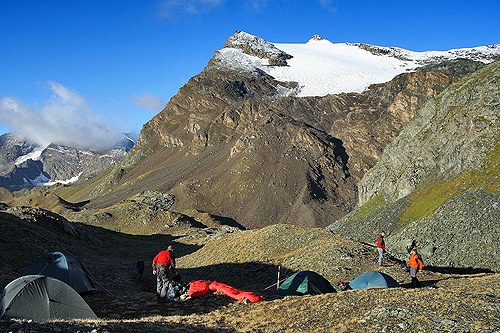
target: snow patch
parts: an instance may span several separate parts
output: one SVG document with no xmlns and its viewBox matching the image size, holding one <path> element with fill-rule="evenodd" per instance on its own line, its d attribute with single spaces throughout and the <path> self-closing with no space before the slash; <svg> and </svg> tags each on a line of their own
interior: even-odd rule
<svg viewBox="0 0 500 333">
<path fill-rule="evenodd" d="M 63 184 L 65 185 L 76 182 L 82 174 L 84 172 L 80 172 L 79 174 L 69 179 L 65 180 L 61 180 L 47 181 L 50 179 L 48 179 L 41 185 L 39 186 L 51 186 L 57 184 Z"/>
<path fill-rule="evenodd" d="M 268 59 L 263 59 L 256 56 L 249 55 L 244 53 L 243 50 L 234 48 L 224 48 L 218 52 L 216 58 L 224 63 L 224 65 L 231 68 L 240 69 L 251 71 L 257 68 L 263 68 L 270 65 Z"/>
<path fill-rule="evenodd" d="M 39 160 L 42 153 L 46 147 L 37 147 L 29 153 L 25 155 L 18 157 L 14 163 L 16 164 L 14 165 L 18 165 L 30 159 L 36 161 L 34 160 Z"/>
<path fill-rule="evenodd" d="M 358 47 L 345 44 L 334 44 L 326 40 L 320 40 L 314 39 L 305 44 L 275 44 L 280 48 L 294 57 L 288 61 L 289 67 L 271 67 L 262 69 L 279 81 L 293 81 L 298 82 L 300 89 L 297 96 L 323 96 L 329 94 L 336 94 L 344 92 L 361 92 L 367 89 L 372 83 L 381 83 L 389 81 L 397 75 L 415 67 L 390 56 L 377 56 Z"/>
</svg>

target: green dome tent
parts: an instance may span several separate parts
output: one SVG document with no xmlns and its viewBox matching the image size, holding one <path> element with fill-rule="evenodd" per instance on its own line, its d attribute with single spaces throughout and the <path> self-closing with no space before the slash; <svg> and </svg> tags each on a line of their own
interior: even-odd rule
<svg viewBox="0 0 500 333">
<path fill-rule="evenodd" d="M 277 294 L 282 295 L 303 295 L 308 294 L 313 295 L 336 292 L 336 290 L 330 283 L 330 282 L 316 272 L 308 271 L 301 271 L 290 276 L 278 289 Z"/>
<path fill-rule="evenodd" d="M 390 276 L 384 273 L 375 271 L 370 271 L 362 274 L 357 277 L 349 283 L 350 288 L 353 289 L 379 288 L 386 288 L 399 287 L 399 283 L 394 279 Z"/>
<path fill-rule="evenodd" d="M 79 293 L 98 290 L 90 273 L 86 269 L 76 258 L 69 254 L 64 252 L 53 252 L 45 255 L 38 259 L 25 269 L 21 275 L 45 275 L 59 280 L 69 285 Z"/>
<path fill-rule="evenodd" d="M 97 316 L 79 294 L 72 288 L 60 280 L 40 275 L 27 275 L 19 278 L 8 284 L 0 295 L 0 319 L 16 318 L 23 319 L 43 320 L 58 319 L 97 319 Z"/>
</svg>

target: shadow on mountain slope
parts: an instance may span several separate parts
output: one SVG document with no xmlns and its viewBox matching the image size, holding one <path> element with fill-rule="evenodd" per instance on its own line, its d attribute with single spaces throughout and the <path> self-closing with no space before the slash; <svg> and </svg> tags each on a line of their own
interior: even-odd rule
<svg viewBox="0 0 500 333">
<path fill-rule="evenodd" d="M 186 244 L 180 244 L 175 241 L 178 237 L 170 235 L 160 235 L 140 236 L 121 233 L 99 227 L 70 222 L 58 215 L 41 209 L 19 208 L 8 212 L 0 212 L 0 230 L 8 230 L 8 233 L 0 233 L 0 263 L 3 272 L 0 277 L 0 286 L 4 286 L 21 274 L 23 270 L 35 260 L 46 253 L 57 251 L 66 251 L 77 257 L 93 275 L 101 288 L 110 290 L 115 293 L 134 285 L 128 275 L 136 273 L 136 261 L 144 260 L 148 269 L 152 260 L 157 253 L 171 244 L 175 246 L 177 258 L 197 251 L 202 245 Z"/>
<path fill-rule="evenodd" d="M 86 205 L 90 203 L 90 200 L 87 200 L 75 203 L 67 201 L 58 196 L 59 201 L 64 208 L 69 209 L 73 211 L 81 211 Z"/>
<path fill-rule="evenodd" d="M 489 269 L 485 268 L 474 268 L 470 267 L 466 268 L 451 267 L 439 266 L 426 266 L 425 269 L 432 272 L 445 274 L 464 275 L 478 274 L 485 273 L 495 273 L 495 272 Z"/>
<path fill-rule="evenodd" d="M 199 298 L 192 298 L 182 302 L 169 302 L 165 304 L 157 304 L 155 295 L 156 285 L 156 276 L 151 273 L 151 268 L 147 267 L 141 280 L 137 274 L 130 270 L 128 274 L 123 272 L 128 282 L 127 286 L 119 290 L 115 289 L 109 293 L 103 292 L 85 295 L 85 299 L 94 311 L 100 318 L 115 319 L 137 319 L 160 315 L 165 316 L 200 314 L 211 312 L 238 302 L 225 295 L 209 292 L 206 296 Z M 277 266 L 254 262 L 244 263 L 225 263 L 199 267 L 178 269 L 184 283 L 196 280 L 206 280 L 215 281 L 227 284 L 243 291 L 251 291 L 265 296 L 266 300 L 278 298 L 274 296 L 275 287 L 265 289 L 276 282 Z M 287 275 L 283 274 L 282 279 L 294 273 L 290 270 Z M 115 275 L 114 279 L 123 278 L 123 276 Z"/>
<path fill-rule="evenodd" d="M 235 220 L 229 217 L 226 217 L 217 215 L 213 215 L 216 220 L 220 221 L 222 225 L 231 226 L 231 227 L 235 227 L 241 230 L 246 230 L 246 228 Z"/>
<path fill-rule="evenodd" d="M 216 281 L 230 285 L 241 290 L 257 292 L 272 295 L 275 288 L 265 289 L 276 283 L 278 266 L 259 262 L 244 262 L 242 263 L 223 263 L 199 267 L 189 268 L 181 268 L 179 271 L 185 281 L 200 280 L 198 279 Z M 289 269 L 289 271 L 283 271 L 280 279 L 284 279 L 296 272 Z"/>
</svg>

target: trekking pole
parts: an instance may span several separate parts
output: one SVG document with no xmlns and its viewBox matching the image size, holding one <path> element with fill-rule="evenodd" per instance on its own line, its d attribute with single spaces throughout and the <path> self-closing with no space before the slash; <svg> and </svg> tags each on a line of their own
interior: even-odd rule
<svg viewBox="0 0 500 333">
<path fill-rule="evenodd" d="M 279 289 L 280 283 L 280 273 L 281 267 L 279 264 L 278 268 L 277 277 L 277 290 Z"/>
<path fill-rule="evenodd" d="M 273 284 L 263 289 L 263 290 L 267 290 L 276 285 L 277 285 L 277 283 L 273 283 Z M 283 279 L 278 282 L 280 283 L 286 280 L 287 278 L 287 277 Z"/>
</svg>

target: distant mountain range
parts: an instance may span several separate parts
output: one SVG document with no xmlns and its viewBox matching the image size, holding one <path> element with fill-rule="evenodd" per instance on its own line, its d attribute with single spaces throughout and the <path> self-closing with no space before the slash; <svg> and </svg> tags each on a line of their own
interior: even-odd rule
<svg viewBox="0 0 500 333">
<path fill-rule="evenodd" d="M 122 159 L 133 146 L 135 137 L 133 133 L 125 134 L 123 139 L 107 151 L 97 152 L 53 144 L 43 147 L 22 138 L 14 133 L 7 133 L 0 136 L 0 186 L 13 190 L 27 189 L 39 186 L 47 186 L 58 183 L 65 184 L 71 183 L 82 177 L 88 177 L 115 164 Z"/>
</svg>

